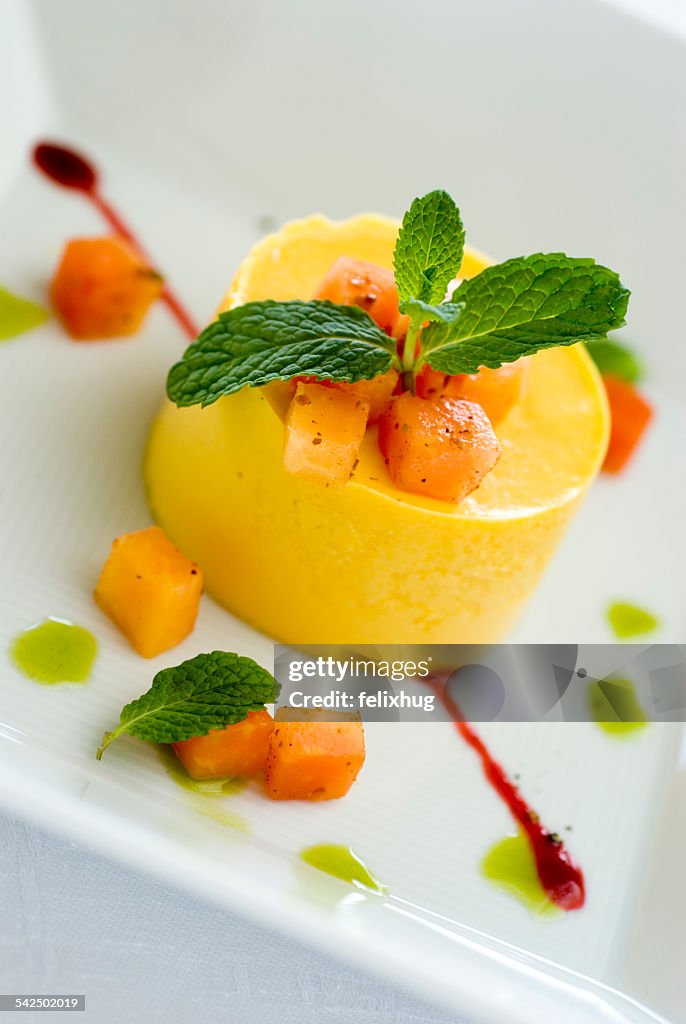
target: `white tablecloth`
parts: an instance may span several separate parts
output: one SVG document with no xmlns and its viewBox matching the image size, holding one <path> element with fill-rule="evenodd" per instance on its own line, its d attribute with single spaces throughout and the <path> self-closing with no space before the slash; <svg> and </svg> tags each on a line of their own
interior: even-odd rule
<svg viewBox="0 0 686 1024">
<path fill-rule="evenodd" d="M 29 1024 L 56 1020 L 65 1024 L 271 1024 L 456 1024 L 456 1019 L 385 983 L 358 973 L 214 906 L 5 815 L 0 815 L 0 993 L 86 994 L 86 1013 L 37 1013 L 7 1014 L 7 1019 Z"/>
</svg>

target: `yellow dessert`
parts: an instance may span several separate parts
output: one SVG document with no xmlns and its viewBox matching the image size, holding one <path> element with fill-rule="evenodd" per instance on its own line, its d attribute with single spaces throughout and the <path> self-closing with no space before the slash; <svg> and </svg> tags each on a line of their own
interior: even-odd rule
<svg viewBox="0 0 686 1024">
<path fill-rule="evenodd" d="M 367 428 L 352 478 L 343 488 L 327 487 L 288 473 L 283 464 L 286 413 L 293 389 L 281 381 L 261 388 L 247 387 L 206 407 L 179 408 L 166 401 L 152 427 L 145 459 L 145 478 L 153 516 L 179 548 L 202 567 L 207 591 L 230 611 L 278 641 L 293 643 L 481 643 L 502 639 L 531 593 L 602 461 L 609 437 L 607 404 L 599 375 L 582 345 L 540 351 L 531 357 L 525 389 L 513 410 L 495 428 L 503 452 L 496 466 L 464 501 L 457 505 L 400 491 L 392 484 L 378 446 L 375 426 Z M 377 216 L 362 215 L 337 224 L 319 216 L 295 222 L 258 244 L 242 264 L 220 308 L 225 310 L 256 299 L 310 299 L 333 263 L 343 255 L 390 267 L 399 224 Z M 484 258 L 468 250 L 460 274 L 468 278 L 488 265 Z"/>
</svg>

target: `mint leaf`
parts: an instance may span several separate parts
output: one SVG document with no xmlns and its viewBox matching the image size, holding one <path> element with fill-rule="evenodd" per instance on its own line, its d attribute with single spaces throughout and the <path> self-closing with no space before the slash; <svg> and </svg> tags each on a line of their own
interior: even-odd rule
<svg viewBox="0 0 686 1024">
<path fill-rule="evenodd" d="M 433 323 L 422 332 L 423 354 L 432 368 L 449 374 L 474 373 L 482 366 L 495 368 L 546 348 L 605 338 L 607 332 L 623 326 L 630 293 L 622 284 L 615 272 L 588 259 L 575 259 L 559 253 L 516 258 L 487 268 L 475 277 L 461 283 L 452 296 L 452 303 L 462 308 L 454 324 Z"/>
<path fill-rule="evenodd" d="M 285 380 L 301 375 L 343 382 L 351 382 L 371 378 L 388 370 L 395 356 L 395 342 L 376 325 L 368 314 L 356 306 L 340 306 L 324 300 L 278 302 L 267 300 L 245 304 L 220 314 L 186 351 L 182 360 L 171 368 L 167 382 L 167 394 L 178 406 L 207 405 L 246 386 L 261 386 L 277 379 Z"/>
<path fill-rule="evenodd" d="M 437 190 L 414 200 L 404 217 L 395 247 L 393 259 L 395 277 L 400 300 L 416 299 L 433 304 L 442 302 L 445 297 L 448 284 L 457 274 L 463 259 L 465 233 L 458 208 L 446 191 Z"/>
<path fill-rule="evenodd" d="M 586 343 L 587 350 L 596 364 L 601 373 L 613 375 L 629 383 L 639 383 L 644 377 L 644 367 L 638 358 L 629 348 L 615 341 L 600 339 Z"/>
<path fill-rule="evenodd" d="M 216 651 L 199 655 L 174 667 L 163 669 L 155 675 L 151 688 L 144 694 L 123 708 L 118 726 L 111 732 L 106 732 L 97 753 L 98 761 L 111 741 L 125 733 L 156 743 L 171 743 L 203 735 L 214 729 L 220 729 L 245 719 L 249 712 L 263 710 L 265 703 L 272 703 L 277 696 L 278 686 L 271 674 L 249 658 L 230 653 Z"/>
<path fill-rule="evenodd" d="M 0 286 L 0 341 L 7 340 L 38 326 L 48 319 L 50 313 L 42 307 L 30 301 L 17 296 Z"/>
<path fill-rule="evenodd" d="M 400 312 L 408 314 L 413 322 L 420 326 L 425 322 L 454 323 L 461 311 L 461 305 L 450 302 L 445 302 L 439 305 L 430 304 L 418 299 L 406 299 L 399 304 Z"/>
</svg>

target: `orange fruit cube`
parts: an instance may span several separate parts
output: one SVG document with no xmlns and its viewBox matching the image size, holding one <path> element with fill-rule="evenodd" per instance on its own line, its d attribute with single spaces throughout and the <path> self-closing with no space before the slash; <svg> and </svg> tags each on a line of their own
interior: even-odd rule
<svg viewBox="0 0 686 1024">
<path fill-rule="evenodd" d="M 134 249 L 123 238 L 111 237 L 71 239 L 66 245 L 51 284 L 50 296 L 53 307 L 65 329 L 74 340 L 87 341 L 132 335 L 138 331 L 152 302 L 159 297 L 163 287 L 163 280 L 159 273 L 145 263 Z"/>
<path fill-rule="evenodd" d="M 250 712 L 244 720 L 230 725 L 223 729 L 212 730 L 207 735 L 196 737 L 173 744 L 174 749 L 189 776 L 197 781 L 222 778 L 248 778 L 259 774 L 264 769 L 274 722 L 267 709 L 256 712 Z"/>
<path fill-rule="evenodd" d="M 360 721 L 276 721 L 271 738 L 266 763 L 265 778 L 268 795 L 275 800 L 305 800 L 316 801 L 340 798 L 346 794 L 357 777 L 365 759 L 364 731 Z"/>
<path fill-rule="evenodd" d="M 159 527 L 153 526 L 146 529 L 123 535 L 115 540 L 96 587 L 94 595 L 96 602 L 127 638 L 136 651 L 144 657 L 151 658 L 179 644 L 193 630 L 203 587 L 203 578 L 199 567 L 178 550 Z"/>
</svg>

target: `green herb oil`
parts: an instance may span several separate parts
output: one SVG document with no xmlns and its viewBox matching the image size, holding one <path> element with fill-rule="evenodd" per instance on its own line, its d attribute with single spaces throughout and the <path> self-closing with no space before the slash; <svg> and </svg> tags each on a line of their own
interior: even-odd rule
<svg viewBox="0 0 686 1024">
<path fill-rule="evenodd" d="M 300 853 L 300 857 L 304 862 L 321 871 L 352 885 L 380 894 L 386 894 L 389 889 L 375 877 L 357 854 L 350 848 L 342 845 L 325 843 L 316 845 L 303 849 Z"/>
<path fill-rule="evenodd" d="M 247 787 L 247 779 L 237 778 L 229 778 L 206 780 L 195 780 L 190 777 L 181 764 L 172 747 L 164 746 L 159 746 L 159 756 L 167 773 L 179 786 L 192 793 L 212 797 L 221 797 L 237 794 Z"/>
<path fill-rule="evenodd" d="M 54 618 L 49 618 L 41 623 L 23 631 L 13 640 L 10 649 L 10 657 L 18 669 L 29 679 L 47 685 L 87 682 L 97 653 L 97 643 L 93 635 L 86 629 L 70 622 Z"/>
<path fill-rule="evenodd" d="M 30 301 L 17 296 L 0 286 L 0 342 L 7 340 L 38 326 L 48 319 L 49 315 L 47 310 Z"/>
<path fill-rule="evenodd" d="M 647 610 L 631 603 L 618 601 L 610 605 L 607 610 L 607 617 L 609 625 L 618 639 L 623 640 L 650 633 L 657 629 L 660 624 L 656 616 Z"/>
<path fill-rule="evenodd" d="M 251 831 L 248 820 L 242 815 L 230 810 L 219 804 L 218 799 L 240 793 L 247 785 L 247 779 L 229 778 L 213 780 L 194 780 L 188 775 L 171 747 L 158 746 L 160 759 L 167 773 L 177 785 L 184 789 L 188 795 L 188 804 L 197 812 L 220 824 L 245 832 Z"/>
<path fill-rule="evenodd" d="M 593 720 L 606 732 L 613 735 L 627 735 L 645 727 L 647 723 L 645 712 L 637 698 L 634 685 L 629 679 L 610 679 L 591 681 L 588 691 L 589 704 Z"/>
<path fill-rule="evenodd" d="M 481 867 L 483 875 L 494 884 L 510 893 L 535 914 L 543 916 L 556 916 L 561 912 L 548 897 L 540 882 L 533 853 L 526 837 L 522 834 L 507 836 L 495 844 L 486 854 L 482 861 Z"/>
</svg>

